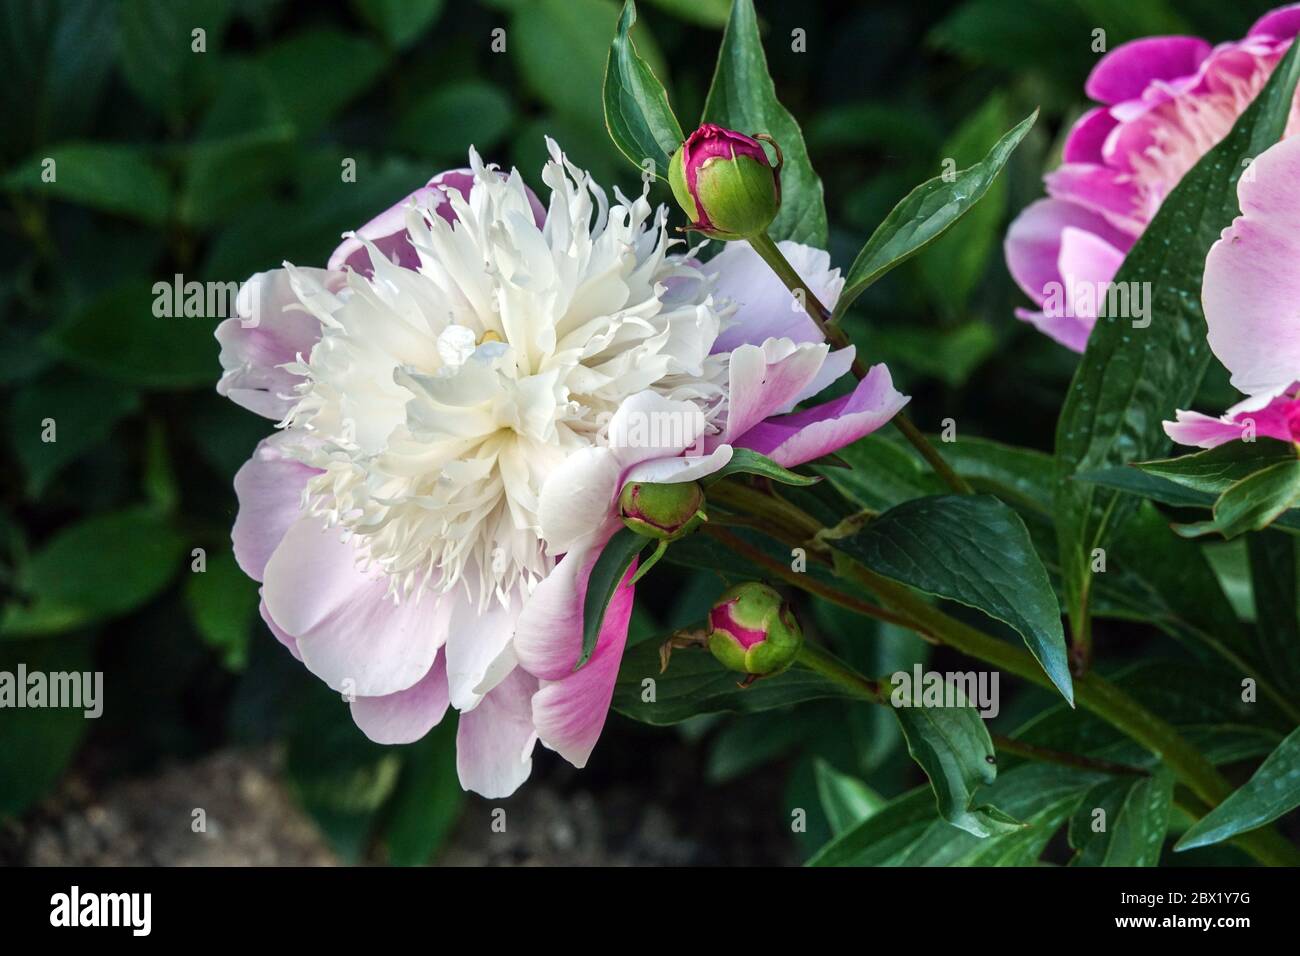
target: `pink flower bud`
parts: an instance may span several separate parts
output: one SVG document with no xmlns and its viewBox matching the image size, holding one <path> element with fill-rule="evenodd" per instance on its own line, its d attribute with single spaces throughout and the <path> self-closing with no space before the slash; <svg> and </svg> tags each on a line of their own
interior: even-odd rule
<svg viewBox="0 0 1300 956">
<path fill-rule="evenodd" d="M 764 232 L 775 218 L 780 208 L 780 151 L 776 147 L 778 163 L 772 166 L 759 139 L 712 124 L 705 124 L 691 133 L 672 159 L 669 171 L 669 183 L 678 202 L 691 220 L 691 228 L 715 238 L 727 240 L 744 238 Z"/>
<path fill-rule="evenodd" d="M 786 670 L 797 657 L 803 641 L 802 633 L 790 607 L 773 588 L 757 582 L 746 582 L 727 590 L 710 611 L 708 645 L 715 658 L 729 669 L 754 676 L 770 676 Z"/>
</svg>

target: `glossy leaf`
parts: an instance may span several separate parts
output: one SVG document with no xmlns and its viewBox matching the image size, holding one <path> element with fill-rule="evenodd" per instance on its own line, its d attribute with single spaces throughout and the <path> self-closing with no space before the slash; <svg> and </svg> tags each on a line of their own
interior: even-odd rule
<svg viewBox="0 0 1300 956">
<path fill-rule="evenodd" d="M 1219 843 L 1236 835 L 1270 823 L 1300 805 L 1300 728 L 1291 733 L 1265 761 L 1248 781 L 1187 831 L 1174 849 L 1183 850 Z"/>
<path fill-rule="evenodd" d="M 643 169 L 647 159 L 652 163 L 650 170 L 655 177 L 666 180 L 670 159 L 683 142 L 684 135 L 668 101 L 666 92 L 650 67 L 638 54 L 629 32 L 636 21 L 636 8 L 633 0 L 627 0 L 619 18 L 617 30 L 607 59 L 603 90 L 605 124 L 616 146 L 635 165 Z"/>
<path fill-rule="evenodd" d="M 1079 853 L 1071 864 L 1081 866 L 1097 866 L 1150 867 L 1158 864 L 1169 824 L 1174 779 L 1166 769 L 1153 775 L 1118 777 L 1091 788 L 1084 796 L 1070 822 L 1069 831 L 1070 845 Z"/>
<path fill-rule="evenodd" d="M 799 486 L 810 486 L 818 483 L 821 479 L 815 476 L 801 475 L 783 467 L 764 455 L 746 448 L 735 448 L 728 463 L 716 472 L 703 479 L 705 485 L 736 474 L 749 474 L 759 476 L 785 484 Z"/>
<path fill-rule="evenodd" d="M 941 175 L 922 183 L 897 204 L 868 240 L 852 264 L 845 278 L 845 287 L 835 307 L 835 318 L 841 316 L 868 287 L 891 269 L 915 255 L 970 211 L 984 196 L 1015 149 L 1035 122 L 1038 115 L 1036 111 L 1003 136 L 979 163 L 952 175 Z"/>
<path fill-rule="evenodd" d="M 617 589 L 623 582 L 631 565 L 651 540 L 623 527 L 611 537 L 596 560 L 589 577 L 583 607 L 583 635 L 582 652 L 573 670 L 581 668 L 589 660 L 597 645 L 607 608 Z"/>
<path fill-rule="evenodd" d="M 1014 628 L 1066 699 L 1072 701 L 1073 695 L 1058 602 L 1022 519 L 1007 505 L 989 495 L 949 496 L 915 498 L 885 512 L 853 536 L 833 541 L 834 546 L 878 573 L 925 592 L 974 607 Z"/>
</svg>

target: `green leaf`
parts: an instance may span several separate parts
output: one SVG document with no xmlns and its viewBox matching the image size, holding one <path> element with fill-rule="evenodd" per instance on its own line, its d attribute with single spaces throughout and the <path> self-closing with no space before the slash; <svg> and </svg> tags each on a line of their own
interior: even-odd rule
<svg viewBox="0 0 1300 956">
<path fill-rule="evenodd" d="M 959 315 L 964 311 L 968 298 L 983 275 L 990 255 L 999 246 L 1000 230 L 1006 210 L 1006 184 L 999 177 L 991 185 L 983 201 L 922 253 L 917 260 L 918 272 L 931 299 L 950 315 Z M 994 148 L 1008 124 L 1008 107 L 1005 96 L 1001 92 L 992 94 L 975 113 L 965 120 L 940 152 L 941 161 L 951 161 L 963 166 L 976 162 Z M 986 348 L 991 350 L 993 343 L 992 331 L 980 323 L 977 328 L 984 329 L 988 340 Z M 965 346 L 955 346 L 953 352 L 964 354 Z M 980 353 L 975 350 L 976 362 Z"/>
<path fill-rule="evenodd" d="M 1095 325 L 1061 411 L 1056 434 L 1057 481 L 1056 507 L 1066 607 L 1075 632 L 1086 628 L 1093 549 L 1106 546 L 1110 533 L 1131 511 L 1135 503 L 1099 486 L 1070 480 L 1074 475 L 1156 457 L 1169 444 L 1161 423 L 1191 404 L 1210 359 L 1199 292 L 1207 251 L 1239 212 L 1235 186 L 1248 161 L 1278 140 L 1285 129 L 1300 69 L 1299 44 L 1281 62 L 1264 89 L 1221 142 L 1207 153 L 1171 192 L 1114 277 L 1115 285 L 1150 289 L 1150 327 L 1133 328 L 1129 318 L 1102 314 Z"/>
<path fill-rule="evenodd" d="M 47 375 L 20 389 L 13 395 L 7 422 L 11 442 L 27 476 L 26 489 L 29 496 L 39 496 L 48 483 L 62 468 L 108 439 L 116 424 L 139 407 L 139 397 L 133 390 L 111 382 L 65 370 Z M 47 419 L 52 421 L 53 435 L 46 428 Z"/>
<path fill-rule="evenodd" d="M 778 99 L 767 66 L 752 0 L 734 0 L 703 114 L 703 121 L 720 125 L 748 135 L 768 133 L 781 149 L 784 160 L 781 176 L 782 202 L 780 212 L 768 230 L 771 239 L 779 241 L 788 239 L 822 248 L 828 245 L 828 230 L 822 183 L 813 169 L 799 124 Z"/>
<path fill-rule="evenodd" d="M 455 744 L 457 725 L 450 715 L 421 740 L 403 749 L 404 761 L 395 790 L 386 808 L 385 838 L 391 863 L 400 866 L 418 866 L 428 862 L 445 842 L 460 816 L 466 796 L 460 785 L 457 773 Z"/>
<path fill-rule="evenodd" d="M 50 148 L 24 162 L 6 174 L 0 182 L 7 191 L 41 195 L 82 205 L 104 212 L 128 216 L 152 225 L 162 225 L 169 214 L 171 189 L 167 180 L 145 147 L 104 143 L 70 143 Z"/>
<path fill-rule="evenodd" d="M 1219 843 L 1236 835 L 1270 823 L 1300 805 L 1300 727 L 1292 732 L 1264 762 L 1248 781 L 1188 830 L 1174 847 L 1179 851 Z"/>
<path fill-rule="evenodd" d="M 19 574 L 19 591 L 30 596 L 31 606 L 13 609 L 0 628 L 5 636 L 47 633 L 126 613 L 149 601 L 169 583 L 180 569 L 185 542 L 160 514 L 150 508 L 138 507 L 89 518 L 61 531 L 36 552 Z"/>
<path fill-rule="evenodd" d="M 92 722 L 85 717 L 86 708 L 14 708 L 6 706 L 0 726 L 0 820 L 20 814 L 54 787 L 73 758 L 84 734 Z M 90 642 L 85 636 L 69 636 L 58 640 L 20 641 L 0 641 L 0 673 L 15 675 L 21 663 L 29 672 L 83 674 L 93 670 Z"/>
<path fill-rule="evenodd" d="M 619 18 L 617 31 L 609 50 L 603 87 L 604 116 L 607 129 L 616 146 L 633 164 L 641 168 L 647 159 L 652 163 L 650 170 L 657 178 L 666 179 L 671 158 L 685 138 L 669 103 L 666 92 L 650 67 L 638 54 L 629 33 L 636 20 L 635 2 L 627 0 Z"/>
<path fill-rule="evenodd" d="M 1074 700 L 1059 607 L 1049 579 L 1020 516 L 998 499 L 987 495 L 963 496 L 945 495 L 914 499 L 886 511 L 855 535 L 832 542 L 833 546 L 858 560 L 877 573 L 920 590 L 973 607 L 1013 627 L 1068 702 Z"/>
<path fill-rule="evenodd" d="M 1019 766 L 1003 774 L 982 795 L 1025 824 L 1004 834 L 983 838 L 955 829 L 936 814 L 933 796 L 928 788 L 918 788 L 898 797 L 856 827 L 836 837 L 809 860 L 808 866 L 910 866 L 1033 865 L 1057 829 L 1067 820 L 1084 793 L 1105 776 L 1094 772 L 1038 763 Z"/>
<path fill-rule="evenodd" d="M 323 685 L 316 685 L 296 711 L 288 737 L 285 771 L 295 795 L 320 827 L 336 851 L 348 863 L 358 863 L 366 849 L 380 811 L 397 786 L 402 764 L 401 750 L 373 743 L 367 739 L 351 720 L 347 704 Z"/>
<path fill-rule="evenodd" d="M 68 361 L 88 371 L 133 386 L 148 389 L 171 389 L 211 387 L 220 368 L 217 362 L 218 346 L 212 334 L 222 315 L 198 317 L 155 317 L 153 310 L 160 295 L 172 299 L 172 283 L 159 280 L 156 291 L 135 282 L 106 292 L 50 332 L 47 342 L 52 349 Z M 226 308 L 233 311 L 233 295 Z"/>
<path fill-rule="evenodd" d="M 555 110 L 568 118 L 586 123 L 597 122 L 603 110 L 603 86 L 611 39 L 620 18 L 620 9 L 613 0 L 528 0 L 515 10 L 508 39 L 524 78 L 533 93 Z M 638 52 L 659 78 L 667 77 L 665 62 L 645 24 L 638 32 Z"/>
<path fill-rule="evenodd" d="M 800 475 L 783 467 L 764 455 L 747 448 L 735 448 L 728 463 L 716 472 L 703 479 L 706 486 L 724 478 L 737 474 L 747 474 L 758 475 L 785 484 L 804 487 L 817 484 L 821 479 L 815 476 Z"/>
<path fill-rule="evenodd" d="M 304 137 L 327 125 L 335 115 L 369 88 L 383 70 L 386 58 L 382 49 L 372 40 L 330 28 L 319 28 L 293 34 L 259 54 L 257 62 L 266 73 L 270 90 L 286 117 Z M 338 177 L 337 166 L 333 174 Z"/>
<path fill-rule="evenodd" d="M 617 589 L 622 583 L 633 561 L 650 542 L 648 538 L 637 534 L 630 529 L 624 527 L 614 534 L 606 544 L 596 561 L 589 576 L 583 607 L 583 635 L 582 652 L 574 667 L 575 671 L 586 664 L 595 650 L 608 606 Z"/>
<path fill-rule="evenodd" d="M 697 715 L 723 712 L 753 713 L 811 700 L 849 697 L 840 687 L 815 672 L 796 666 L 776 676 L 760 679 L 746 689 L 738 686 L 740 675 L 723 667 L 706 651 L 691 649 L 674 651 L 667 672 L 660 673 L 659 641 L 648 640 L 625 652 L 616 683 L 612 705 L 615 710 L 639 722 L 655 725 L 675 724 Z"/>
<path fill-rule="evenodd" d="M 478 81 L 465 81 L 436 89 L 420 97 L 402 115 L 394 136 L 395 143 L 419 155 L 464 164 L 468 146 L 473 144 L 483 155 L 489 155 L 510 130 L 514 119 L 512 101 L 499 87 Z"/>
<path fill-rule="evenodd" d="M 1096 785 L 1085 794 L 1069 824 L 1069 844 L 1079 853 L 1071 864 L 1081 866 L 1155 867 L 1158 863 L 1169 823 L 1174 781 L 1171 773 L 1163 769 L 1153 775 L 1119 777 Z"/>
<path fill-rule="evenodd" d="M 362 18 L 395 47 L 401 49 L 411 45 L 430 29 L 443 10 L 445 0 L 353 0 L 353 4 Z"/>
<path fill-rule="evenodd" d="M 988 191 L 1012 153 L 1036 121 L 1036 111 L 1000 139 L 980 162 L 951 176 L 940 175 L 918 186 L 897 204 L 868 240 L 852 264 L 845 278 L 845 286 L 835 307 L 833 320 L 837 320 L 871 284 L 899 264 L 910 258 L 941 235 L 977 204 Z"/>
<path fill-rule="evenodd" d="M 221 654 L 225 666 L 233 670 L 242 670 L 248 660 L 248 646 L 259 603 L 259 587 L 237 565 L 232 551 L 226 550 L 208 557 L 205 571 L 191 573 L 186 584 L 186 596 L 194 624 L 206 643 Z"/>
<path fill-rule="evenodd" d="M 710 27 L 722 27 L 727 23 L 730 13 L 730 0 L 649 0 L 655 5 L 679 18 Z"/>
<path fill-rule="evenodd" d="M 123 0 L 120 5 L 121 69 L 128 86 L 140 100 L 156 109 L 174 123 L 179 122 L 220 73 L 218 63 L 220 41 L 231 14 L 229 0 Z M 193 50 L 195 29 L 204 29 L 205 53 Z"/>
<path fill-rule="evenodd" d="M 1231 441 L 1214 448 L 1179 457 L 1138 463 L 1133 466 L 1144 472 L 1208 495 L 1220 495 L 1236 482 L 1276 464 L 1297 460 L 1296 450 L 1293 445 L 1272 439 L 1264 438 L 1253 442 Z"/>
<path fill-rule="evenodd" d="M 1233 484 L 1216 501 L 1212 509 L 1213 519 L 1199 524 L 1178 526 L 1179 532 L 1191 536 L 1216 532 L 1229 539 L 1250 531 L 1258 531 L 1270 525 L 1293 505 L 1300 494 L 1300 460 L 1292 459 L 1268 467 Z"/>
<path fill-rule="evenodd" d="M 995 750 L 982 718 L 973 706 L 922 706 L 920 688 L 912 687 L 911 706 L 894 705 L 894 712 L 902 728 L 910 753 L 929 778 L 941 816 L 955 827 L 981 838 L 1010 832 L 1024 825 L 993 806 L 972 806 L 975 790 L 994 783 L 997 773 Z"/>
<path fill-rule="evenodd" d="M 818 759 L 813 763 L 819 798 L 833 834 L 837 836 L 861 824 L 884 806 L 886 801 L 862 781 L 836 770 L 823 760 Z"/>
<path fill-rule="evenodd" d="M 1296 554 L 1297 543 L 1294 538 L 1274 531 L 1248 535 L 1246 540 L 1256 622 L 1256 656 L 1269 674 L 1284 688 L 1300 687 L 1300 588 L 1297 577 L 1300 567 Z"/>
</svg>

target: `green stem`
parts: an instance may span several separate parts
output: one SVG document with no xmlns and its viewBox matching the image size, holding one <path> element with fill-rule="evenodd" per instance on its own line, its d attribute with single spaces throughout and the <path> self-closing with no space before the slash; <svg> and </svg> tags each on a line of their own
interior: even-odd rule
<svg viewBox="0 0 1300 956">
<path fill-rule="evenodd" d="M 825 340 L 837 349 L 848 347 L 850 343 L 844 331 L 831 321 L 831 312 L 819 299 L 781 252 L 778 246 L 765 232 L 747 239 L 751 246 L 788 288 L 800 298 L 808 314 L 819 328 Z M 901 412 L 894 416 L 893 423 L 951 489 L 960 494 L 971 494 L 972 490 L 968 483 L 949 466 L 938 451 L 912 422 Z M 851 368 L 856 378 L 862 380 L 868 373 L 867 367 L 855 356 Z"/>
<path fill-rule="evenodd" d="M 824 676 L 856 697 L 877 704 L 888 705 L 888 697 L 880 683 L 861 674 L 824 648 L 805 640 L 796 659 L 797 663 Z"/>
</svg>

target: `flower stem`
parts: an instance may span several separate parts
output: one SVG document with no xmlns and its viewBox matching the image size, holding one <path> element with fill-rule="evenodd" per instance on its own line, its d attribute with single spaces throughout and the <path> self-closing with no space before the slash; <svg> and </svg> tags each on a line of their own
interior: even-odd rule
<svg viewBox="0 0 1300 956">
<path fill-rule="evenodd" d="M 764 232 L 747 240 L 755 251 L 800 301 L 828 343 L 837 349 L 848 347 L 850 343 L 843 330 L 831 322 L 831 313 L 788 261 L 774 241 Z M 949 466 L 938 451 L 923 434 L 903 413 L 899 412 L 893 417 L 893 423 L 952 490 L 960 494 L 971 494 L 972 490 L 968 483 Z M 864 379 L 869 371 L 855 354 L 851 369 L 858 381 Z"/>
</svg>

